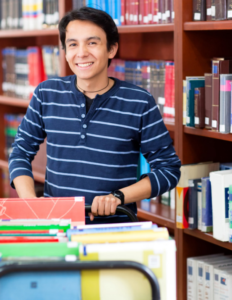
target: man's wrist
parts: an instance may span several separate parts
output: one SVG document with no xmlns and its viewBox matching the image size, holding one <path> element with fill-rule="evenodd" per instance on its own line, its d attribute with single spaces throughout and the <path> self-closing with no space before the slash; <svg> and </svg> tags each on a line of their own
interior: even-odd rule
<svg viewBox="0 0 232 300">
<path fill-rule="evenodd" d="M 113 190 L 111 194 L 115 197 L 119 199 L 121 201 L 121 205 L 124 205 L 125 200 L 124 193 L 122 191 L 118 190 Z"/>
</svg>

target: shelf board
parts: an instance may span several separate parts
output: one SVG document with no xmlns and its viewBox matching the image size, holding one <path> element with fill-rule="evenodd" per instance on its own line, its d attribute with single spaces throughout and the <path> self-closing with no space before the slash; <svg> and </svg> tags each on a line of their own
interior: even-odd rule
<svg viewBox="0 0 232 300">
<path fill-rule="evenodd" d="M 224 134 L 205 129 L 199 129 L 191 127 L 184 126 L 184 133 L 195 135 L 211 138 L 222 140 L 228 141 L 232 141 L 232 134 Z"/>
<path fill-rule="evenodd" d="M 219 246 L 229 250 L 232 250 L 232 243 L 226 242 L 222 242 L 214 238 L 212 233 L 206 233 L 199 231 L 201 230 L 196 230 L 184 229 L 184 233 L 192 236 L 203 240 L 208 242 Z"/>
<path fill-rule="evenodd" d="M 29 104 L 29 100 L 22 99 L 13 97 L 11 97 L 0 95 L 0 104 L 11 106 L 19 107 L 23 107 L 27 108 Z"/>
<path fill-rule="evenodd" d="M 45 174 L 44 174 L 40 172 L 35 169 L 33 169 L 33 172 L 34 180 L 38 182 L 44 183 L 45 179 Z M 7 169 L 8 171 L 8 162 L 3 160 L 0 160 L 0 169 Z"/>
<path fill-rule="evenodd" d="M 59 32 L 57 28 L 47 28 L 49 29 L 35 30 L 24 30 L 20 29 L 8 30 L 0 30 L 0 38 L 15 38 L 28 37 L 47 36 L 58 36 L 58 34 Z"/>
<path fill-rule="evenodd" d="M 139 219 L 140 218 L 144 220 L 151 221 L 158 224 L 158 225 L 173 229 L 175 228 L 175 210 L 170 208 L 171 207 L 162 204 L 152 200 L 149 202 L 138 202 L 138 211 L 137 215 Z"/>
<path fill-rule="evenodd" d="M 174 132 L 175 130 L 175 121 L 174 119 L 164 118 L 163 119 L 166 127 L 169 132 Z"/>
<path fill-rule="evenodd" d="M 232 30 L 232 20 L 226 20 L 224 21 L 208 21 L 190 22 L 185 22 L 184 25 L 184 30 L 187 31 L 196 31 L 221 30 Z"/>
<path fill-rule="evenodd" d="M 152 24 L 148 25 L 130 25 L 118 26 L 118 32 L 121 33 L 132 33 L 151 32 L 173 32 L 174 30 L 174 24 Z"/>
</svg>

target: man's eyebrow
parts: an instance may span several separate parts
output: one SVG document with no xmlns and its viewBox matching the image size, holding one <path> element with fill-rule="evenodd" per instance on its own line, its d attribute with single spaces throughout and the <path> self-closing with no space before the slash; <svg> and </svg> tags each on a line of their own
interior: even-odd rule
<svg viewBox="0 0 232 300">
<path fill-rule="evenodd" d="M 101 40 L 100 37 L 96 36 L 91 36 L 93 37 L 89 37 L 85 40 L 88 41 L 94 39 L 101 41 L 99 40 Z M 77 40 L 73 38 L 70 38 L 66 40 L 66 43 L 73 42 L 77 42 Z"/>
</svg>

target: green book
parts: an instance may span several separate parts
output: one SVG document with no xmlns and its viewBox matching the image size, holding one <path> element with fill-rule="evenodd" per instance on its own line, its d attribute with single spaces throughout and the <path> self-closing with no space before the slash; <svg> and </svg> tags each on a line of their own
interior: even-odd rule
<svg viewBox="0 0 232 300">
<path fill-rule="evenodd" d="M 64 225 L 56 224 L 52 224 L 50 225 L 0 225 L 0 231 L 7 230 L 50 230 L 55 229 L 62 230 L 65 232 L 72 227 L 71 226 L 70 224 Z"/>
<path fill-rule="evenodd" d="M 65 243 L 60 242 L 58 243 L 30 243 L 0 244 L 0 257 L 3 257 L 2 258 L 11 256 L 12 257 L 50 257 L 48 256 L 64 257 L 67 255 L 72 255 L 79 256 L 79 249 L 80 243 L 75 242 L 71 242 Z"/>
<path fill-rule="evenodd" d="M 186 109 L 187 113 L 186 118 L 186 126 L 193 127 L 195 126 L 194 117 L 194 94 L 195 88 L 204 87 L 205 87 L 205 77 L 186 77 L 187 84 L 186 85 L 186 100 L 187 98 Z"/>
</svg>

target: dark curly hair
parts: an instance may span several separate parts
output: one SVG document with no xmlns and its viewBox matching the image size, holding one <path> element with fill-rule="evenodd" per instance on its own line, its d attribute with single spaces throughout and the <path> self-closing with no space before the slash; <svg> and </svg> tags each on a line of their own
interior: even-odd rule
<svg viewBox="0 0 232 300">
<path fill-rule="evenodd" d="M 83 8 L 73 10 L 69 12 L 60 20 L 59 25 L 59 31 L 60 39 L 62 46 L 62 48 L 66 51 L 65 41 L 66 35 L 66 28 L 69 23 L 70 22 L 76 20 L 84 20 L 89 21 L 95 24 L 101 28 L 103 29 L 106 34 L 107 42 L 107 48 L 109 52 L 110 50 L 112 45 L 114 45 L 119 42 L 119 36 L 117 27 L 110 15 L 105 12 L 104 11 L 93 8 L 87 7 L 81 7 Z M 109 59 L 108 63 L 108 67 L 110 65 L 111 61 L 111 59 Z"/>
</svg>

